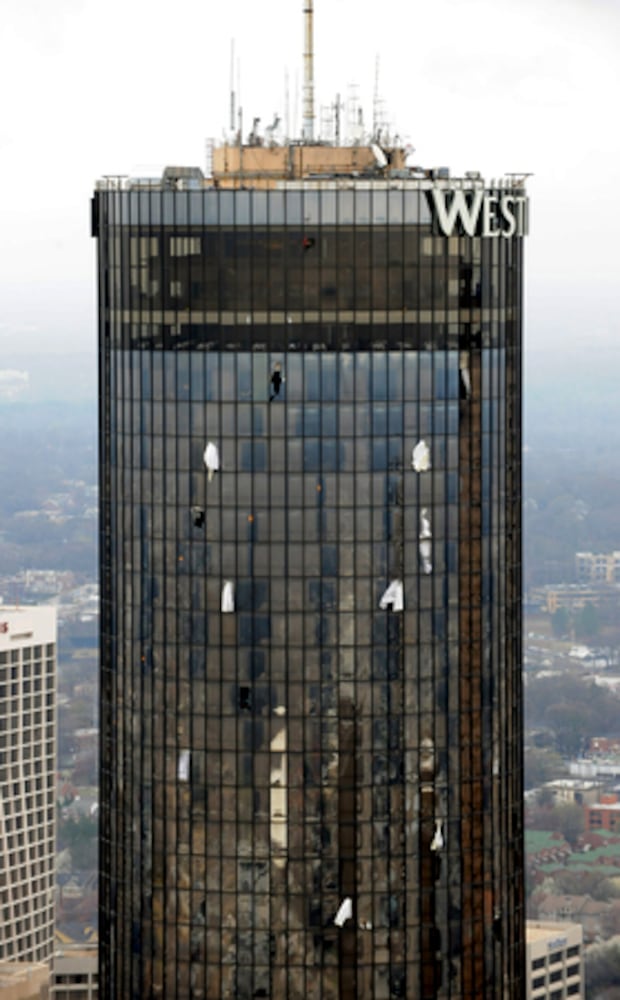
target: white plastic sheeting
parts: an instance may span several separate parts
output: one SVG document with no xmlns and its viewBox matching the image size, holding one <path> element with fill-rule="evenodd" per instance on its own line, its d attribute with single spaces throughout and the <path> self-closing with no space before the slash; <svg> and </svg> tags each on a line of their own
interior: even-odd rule
<svg viewBox="0 0 620 1000">
<path fill-rule="evenodd" d="M 432 536 L 429 513 L 427 508 L 422 508 L 420 515 L 420 528 L 419 539 L 430 539 Z"/>
<path fill-rule="evenodd" d="M 467 352 L 461 352 L 459 360 L 459 366 L 461 385 L 461 394 L 463 398 L 470 399 L 472 390 L 469 366 L 469 361 Z"/>
<path fill-rule="evenodd" d="M 219 450 L 213 442 L 208 442 L 205 449 L 203 457 L 204 463 L 208 473 L 208 478 L 210 482 L 213 478 L 215 472 L 219 470 L 220 466 Z"/>
<path fill-rule="evenodd" d="M 422 508 L 420 515 L 419 551 L 423 572 L 428 575 L 432 572 L 432 533 L 429 513 L 427 508 Z"/>
<path fill-rule="evenodd" d="M 435 830 L 433 838 L 430 845 L 430 850 L 435 852 L 443 849 L 445 843 L 443 835 L 442 820 L 435 820 Z"/>
<path fill-rule="evenodd" d="M 411 463 L 414 470 L 419 473 L 430 470 L 431 466 L 431 456 L 430 449 L 425 440 L 421 439 L 414 447 L 412 451 L 412 456 Z"/>
<path fill-rule="evenodd" d="M 221 613 L 231 613 L 235 611 L 234 584 L 232 581 L 225 581 L 222 589 L 221 598 Z"/>
<path fill-rule="evenodd" d="M 398 580 L 393 580 L 389 585 L 383 594 L 379 602 L 380 609 L 390 609 L 395 612 L 399 612 L 403 610 L 404 606 L 404 594 L 402 581 Z"/>
<path fill-rule="evenodd" d="M 353 912 L 352 905 L 352 901 L 350 897 L 345 897 L 340 906 L 334 918 L 334 924 L 339 927 L 342 927 L 347 920 L 352 918 Z"/>
<path fill-rule="evenodd" d="M 190 762 L 191 756 L 189 750 L 181 750 L 178 759 L 177 774 L 178 780 L 186 782 L 189 781 L 190 775 Z"/>
</svg>

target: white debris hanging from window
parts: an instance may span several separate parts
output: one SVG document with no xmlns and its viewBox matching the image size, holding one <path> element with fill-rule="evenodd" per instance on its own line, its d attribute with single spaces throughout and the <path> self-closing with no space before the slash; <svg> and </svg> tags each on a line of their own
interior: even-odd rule
<svg viewBox="0 0 620 1000">
<path fill-rule="evenodd" d="M 347 920 L 352 918 L 353 913 L 352 906 L 352 901 L 350 897 L 345 897 L 338 910 L 334 918 L 334 924 L 339 927 L 342 927 Z"/>
<path fill-rule="evenodd" d="M 431 456 L 430 449 L 425 440 L 421 439 L 415 446 L 412 451 L 412 456 L 411 463 L 414 470 L 419 473 L 429 471 L 431 467 Z"/>
<path fill-rule="evenodd" d="M 435 830 L 433 838 L 430 845 L 430 850 L 436 852 L 442 850 L 445 843 L 443 835 L 442 822 L 441 820 L 435 820 Z"/>
<path fill-rule="evenodd" d="M 184 750 L 179 753 L 177 772 L 178 780 L 186 782 L 189 781 L 190 775 L 190 760 L 191 756 L 189 750 Z"/>
<path fill-rule="evenodd" d="M 404 606 L 404 597 L 402 580 L 393 580 L 389 585 L 383 594 L 379 602 L 380 609 L 390 609 L 395 612 L 399 612 L 403 610 Z"/>
<path fill-rule="evenodd" d="M 230 581 L 225 581 L 222 589 L 221 598 L 221 613 L 231 613 L 235 611 L 234 590 L 234 583 Z"/>
<path fill-rule="evenodd" d="M 427 508 L 423 508 L 420 514 L 419 551 L 422 564 L 423 572 L 429 575 L 432 571 L 432 536 L 430 518 Z"/>
<path fill-rule="evenodd" d="M 467 352 L 461 352 L 459 359 L 460 385 L 460 394 L 462 399 L 470 399 L 472 391 L 471 386 L 471 380 L 469 368 L 469 361 Z"/>
<path fill-rule="evenodd" d="M 211 481 L 213 479 L 215 472 L 219 470 L 220 465 L 219 452 L 217 446 L 212 442 L 208 442 L 203 455 L 204 463 L 208 473 L 208 480 Z"/>
</svg>

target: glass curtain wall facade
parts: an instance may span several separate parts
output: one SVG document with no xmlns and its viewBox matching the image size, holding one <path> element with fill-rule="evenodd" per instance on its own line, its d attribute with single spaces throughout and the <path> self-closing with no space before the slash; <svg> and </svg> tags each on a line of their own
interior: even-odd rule
<svg viewBox="0 0 620 1000">
<path fill-rule="evenodd" d="M 100 988 L 103 997 L 214 998 L 472 998 L 521 997 L 524 945 L 522 872 L 520 466 L 522 238 L 443 235 L 433 214 L 428 182 L 326 181 L 283 185 L 279 190 L 139 190 L 102 183 L 93 201 L 93 230 L 99 245 L 101 438 L 101 574 L 102 578 Z"/>
</svg>

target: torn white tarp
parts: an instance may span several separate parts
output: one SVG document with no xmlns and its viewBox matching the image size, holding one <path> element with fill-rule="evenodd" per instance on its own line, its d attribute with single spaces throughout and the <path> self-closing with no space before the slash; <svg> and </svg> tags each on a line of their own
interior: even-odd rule
<svg viewBox="0 0 620 1000">
<path fill-rule="evenodd" d="M 427 508 L 422 508 L 420 515 L 420 528 L 419 539 L 430 539 L 432 536 L 430 518 Z"/>
<path fill-rule="evenodd" d="M 459 360 L 459 366 L 461 385 L 461 398 L 469 399 L 471 396 L 471 380 L 469 366 L 468 356 L 467 352 L 461 352 Z"/>
<path fill-rule="evenodd" d="M 444 840 L 442 828 L 442 820 L 435 820 L 435 830 L 433 838 L 430 845 L 430 851 L 440 851 L 444 846 Z"/>
<path fill-rule="evenodd" d="M 230 581 L 225 581 L 222 589 L 221 598 L 221 613 L 229 613 L 234 612 L 235 608 L 234 597 L 234 583 Z"/>
<path fill-rule="evenodd" d="M 395 612 L 402 611 L 404 607 L 404 598 L 402 581 L 398 580 L 392 580 L 383 594 L 379 602 L 380 609 L 390 609 Z"/>
<path fill-rule="evenodd" d="M 422 438 L 415 446 L 412 451 L 412 456 L 411 463 L 414 470 L 419 473 L 430 470 L 431 466 L 431 460 L 430 449 L 426 442 Z"/>
<path fill-rule="evenodd" d="M 350 897 L 345 897 L 340 906 L 334 918 L 334 924 L 339 927 L 342 927 L 347 920 L 352 918 L 353 913 L 352 906 L 352 901 Z"/>
<path fill-rule="evenodd" d="M 219 470 L 220 465 L 219 452 L 217 446 L 212 442 L 208 442 L 203 455 L 204 463 L 208 471 L 208 476 L 209 482 L 213 477 L 215 472 Z"/>
<path fill-rule="evenodd" d="M 432 571 L 432 545 L 431 541 L 432 535 L 430 517 L 427 508 L 422 508 L 420 515 L 419 546 L 419 551 L 424 574 L 430 574 Z"/>
<path fill-rule="evenodd" d="M 432 544 L 429 539 L 419 541 L 419 550 L 423 571 L 427 575 L 432 573 Z"/>
<path fill-rule="evenodd" d="M 178 779 L 180 781 L 189 781 L 190 775 L 190 750 L 184 750 L 179 753 L 177 773 Z"/>
</svg>

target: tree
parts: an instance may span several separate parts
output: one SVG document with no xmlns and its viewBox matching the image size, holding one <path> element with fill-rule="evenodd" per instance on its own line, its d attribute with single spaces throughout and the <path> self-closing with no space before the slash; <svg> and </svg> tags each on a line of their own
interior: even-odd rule
<svg viewBox="0 0 620 1000">
<path fill-rule="evenodd" d="M 562 776 L 566 773 L 566 766 L 558 753 L 552 750 L 530 747 L 524 751 L 524 784 L 526 790 L 539 787 L 549 781 Z M 553 804 L 551 800 L 546 804 Z"/>
<path fill-rule="evenodd" d="M 82 816 L 77 819 L 69 819 L 59 822 L 57 834 L 58 844 L 58 851 L 68 847 L 71 853 L 73 870 L 88 870 L 97 868 L 98 860 L 98 817 Z"/>
<path fill-rule="evenodd" d="M 569 632 L 571 625 L 571 617 L 568 609 L 564 607 L 560 607 L 551 615 L 551 623 L 553 632 L 556 638 L 561 638 Z"/>
<path fill-rule="evenodd" d="M 598 634 L 600 627 L 600 622 L 597 608 L 591 604 L 587 604 L 577 612 L 575 616 L 575 634 L 577 639 L 591 639 Z"/>
<path fill-rule="evenodd" d="M 598 997 L 609 997 L 613 995 L 606 991 L 611 987 L 620 987 L 620 947 L 616 944 L 605 947 L 598 947 L 590 951 L 586 956 L 585 974 L 586 982 L 586 995 L 594 1000 Z"/>
<path fill-rule="evenodd" d="M 591 729 L 592 725 L 591 712 L 587 705 L 577 704 L 563 700 L 548 707 L 546 714 L 548 723 L 556 733 L 558 750 L 568 756 L 575 756 L 579 751 L 582 745 L 584 737 Z"/>
<path fill-rule="evenodd" d="M 556 829 L 560 832 L 571 846 L 574 849 L 585 828 L 584 812 L 582 807 L 576 804 L 566 804 L 555 807 L 554 812 L 557 825 Z"/>
</svg>

